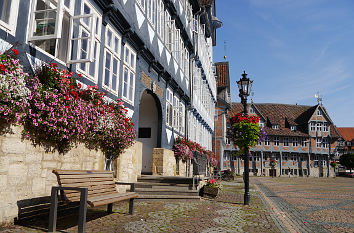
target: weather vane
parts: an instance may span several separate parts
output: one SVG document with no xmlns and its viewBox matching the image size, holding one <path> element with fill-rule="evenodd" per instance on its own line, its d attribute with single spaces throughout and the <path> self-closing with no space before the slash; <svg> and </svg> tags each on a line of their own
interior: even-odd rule
<svg viewBox="0 0 354 233">
<path fill-rule="evenodd" d="M 317 99 L 318 104 L 322 104 L 322 96 L 321 98 L 318 91 L 315 95 L 316 101 Z"/>
</svg>

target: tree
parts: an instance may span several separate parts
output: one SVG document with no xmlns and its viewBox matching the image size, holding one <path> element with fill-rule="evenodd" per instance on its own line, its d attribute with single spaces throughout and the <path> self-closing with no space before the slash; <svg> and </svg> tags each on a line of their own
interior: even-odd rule
<svg viewBox="0 0 354 233">
<path fill-rule="evenodd" d="M 353 168 L 354 168 L 354 154 L 352 153 L 348 154 L 345 154 L 341 156 L 340 157 L 339 161 L 341 165 L 347 167 L 345 168 L 350 169 L 350 173 L 351 173 Z"/>
</svg>

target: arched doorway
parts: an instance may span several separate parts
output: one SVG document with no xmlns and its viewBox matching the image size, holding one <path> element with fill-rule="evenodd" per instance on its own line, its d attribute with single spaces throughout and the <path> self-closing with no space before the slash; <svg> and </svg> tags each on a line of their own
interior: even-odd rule
<svg viewBox="0 0 354 233">
<path fill-rule="evenodd" d="M 142 174 L 152 174 L 153 156 L 153 149 L 157 147 L 161 147 L 161 134 L 162 114 L 161 105 L 159 100 L 156 95 L 149 90 L 145 90 L 142 95 L 140 102 L 139 109 L 139 122 L 138 137 L 138 141 L 142 142 L 143 146 L 142 151 Z"/>
</svg>

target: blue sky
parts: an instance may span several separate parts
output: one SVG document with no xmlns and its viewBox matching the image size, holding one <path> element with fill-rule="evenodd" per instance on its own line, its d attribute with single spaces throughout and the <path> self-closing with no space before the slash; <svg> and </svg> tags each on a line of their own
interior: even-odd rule
<svg viewBox="0 0 354 233">
<path fill-rule="evenodd" d="M 217 30 L 217 44 L 214 48 L 214 62 L 223 61 L 224 52 L 224 41 L 226 41 L 226 53 L 227 59 L 230 63 L 230 69 L 232 100 L 236 102 L 240 101 L 236 85 L 236 81 L 240 79 L 243 69 L 253 81 L 254 102 L 263 103 L 277 103 L 311 105 L 318 104 L 314 96 L 318 92 L 323 99 L 323 103 L 335 125 L 342 127 L 354 127 L 354 0 L 216 0 L 217 17 L 223 22 L 223 27 Z"/>
</svg>

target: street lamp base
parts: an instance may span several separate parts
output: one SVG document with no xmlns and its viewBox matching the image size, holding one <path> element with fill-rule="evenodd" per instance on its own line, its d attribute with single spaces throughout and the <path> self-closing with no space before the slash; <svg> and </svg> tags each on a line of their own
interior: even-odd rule
<svg viewBox="0 0 354 233">
<path fill-rule="evenodd" d="M 245 193 L 244 196 L 244 205 L 249 205 L 250 201 L 250 194 L 249 193 Z"/>
</svg>

